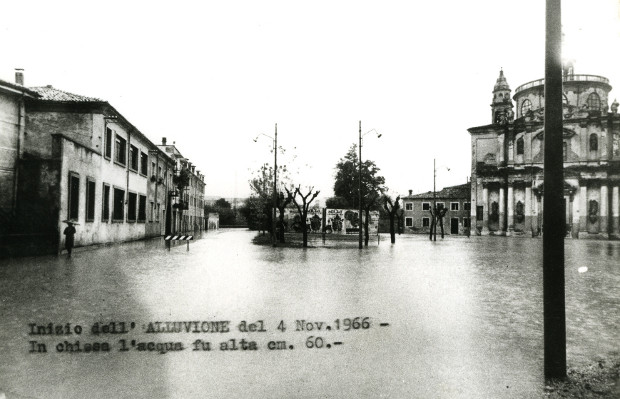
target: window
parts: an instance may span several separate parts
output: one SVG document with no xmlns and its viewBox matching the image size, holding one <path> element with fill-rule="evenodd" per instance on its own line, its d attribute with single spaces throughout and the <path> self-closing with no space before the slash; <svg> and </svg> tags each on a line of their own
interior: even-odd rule
<svg viewBox="0 0 620 399">
<path fill-rule="evenodd" d="M 126 165 L 126 140 L 118 135 L 116 135 L 115 144 L 115 162 L 119 163 L 123 165 Z"/>
<path fill-rule="evenodd" d="M 597 93 L 593 92 L 588 97 L 587 101 L 587 105 L 590 110 L 600 110 L 601 108 L 601 103 L 600 98 Z"/>
<path fill-rule="evenodd" d="M 156 176 L 160 177 L 164 176 L 162 174 L 162 168 L 160 165 L 158 168 L 158 175 Z"/>
<path fill-rule="evenodd" d="M 521 116 L 525 116 L 527 113 L 527 112 L 531 110 L 532 106 L 530 100 L 526 99 L 521 103 Z"/>
<path fill-rule="evenodd" d="M 437 202 L 436 205 L 436 207 L 438 211 L 443 209 L 445 208 L 445 204 L 442 202 Z"/>
<path fill-rule="evenodd" d="M 563 143 L 563 160 L 566 161 L 567 159 L 567 151 L 568 153 L 567 149 L 568 145 L 567 147 L 567 143 L 565 140 Z"/>
<path fill-rule="evenodd" d="M 69 175 L 69 181 L 68 204 L 68 218 L 77 220 L 79 216 L 79 192 L 80 180 L 77 174 L 71 173 Z"/>
<path fill-rule="evenodd" d="M 405 210 L 410 211 L 414 210 L 413 209 L 413 203 L 405 203 Z"/>
<path fill-rule="evenodd" d="M 95 215 L 95 182 L 87 178 L 86 189 L 86 222 L 90 222 L 94 221 Z"/>
<path fill-rule="evenodd" d="M 135 146 L 131 145 L 130 148 L 130 169 L 135 170 L 133 171 L 138 171 L 139 153 L 138 149 Z"/>
<path fill-rule="evenodd" d="M 112 138 L 113 134 L 111 129 L 106 127 L 105 137 L 104 150 L 104 156 L 107 158 L 111 158 L 112 146 Z"/>
<path fill-rule="evenodd" d="M 137 194 L 129 192 L 128 195 L 128 202 L 127 221 L 131 222 L 136 221 L 137 199 Z"/>
<path fill-rule="evenodd" d="M 160 216 L 159 218 L 160 212 L 160 205 L 158 202 L 157 206 L 156 215 L 156 222 L 159 222 L 160 220 Z"/>
<path fill-rule="evenodd" d="M 125 194 L 124 190 L 114 188 L 113 216 L 113 221 L 123 221 L 124 217 L 124 208 Z"/>
<path fill-rule="evenodd" d="M 405 226 L 408 227 L 412 227 L 413 225 L 413 218 L 409 217 L 406 217 L 405 220 Z"/>
<path fill-rule="evenodd" d="M 148 173 L 148 156 L 146 153 L 142 152 L 140 154 L 141 168 L 140 172 L 141 174 L 146 176 Z"/>
<path fill-rule="evenodd" d="M 470 228 L 470 218 L 463 218 L 463 227 L 467 229 Z"/>
<path fill-rule="evenodd" d="M 593 133 L 590 135 L 589 142 L 590 151 L 598 151 L 598 138 L 596 134 L 594 133 Z"/>
<path fill-rule="evenodd" d="M 102 221 L 106 222 L 109 220 L 110 206 L 109 202 L 110 200 L 110 186 L 106 184 L 103 184 L 103 195 L 102 202 L 103 200 L 102 213 Z"/>
<path fill-rule="evenodd" d="M 523 155 L 524 153 L 524 141 L 522 137 L 516 140 L 516 151 L 517 155 Z"/>
<path fill-rule="evenodd" d="M 140 195 L 139 194 L 138 213 L 138 221 L 143 223 L 146 219 L 146 196 Z"/>
<path fill-rule="evenodd" d="M 470 211 L 471 209 L 471 203 L 469 202 L 464 202 L 463 207 L 464 210 L 466 211 Z"/>
<path fill-rule="evenodd" d="M 154 202 L 151 201 L 150 204 L 150 211 L 149 222 L 153 222 L 153 216 L 155 211 L 155 207 Z"/>
<path fill-rule="evenodd" d="M 153 176 L 157 176 L 156 173 L 156 166 L 155 162 L 152 162 L 151 165 L 151 175 Z"/>
<path fill-rule="evenodd" d="M 427 211 L 431 209 L 430 203 L 426 202 L 423 202 L 422 205 L 422 210 Z"/>
<path fill-rule="evenodd" d="M 425 217 L 423 218 L 422 219 L 422 227 L 429 227 L 430 225 L 430 218 L 426 217 Z"/>
<path fill-rule="evenodd" d="M 450 206 L 450 210 L 453 211 L 458 211 L 459 209 L 459 203 L 457 202 L 451 202 Z"/>
<path fill-rule="evenodd" d="M 478 221 L 482 221 L 483 219 L 484 207 L 482 206 L 477 206 L 476 209 L 476 220 Z"/>
</svg>

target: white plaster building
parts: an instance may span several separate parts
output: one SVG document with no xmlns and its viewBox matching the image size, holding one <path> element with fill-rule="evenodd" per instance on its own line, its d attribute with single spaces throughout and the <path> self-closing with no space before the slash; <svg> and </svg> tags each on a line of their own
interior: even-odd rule
<svg viewBox="0 0 620 399">
<path fill-rule="evenodd" d="M 574 74 L 572 65 L 566 65 L 563 78 L 564 104 L 563 147 L 556 149 L 564 155 L 564 201 L 560 204 L 544 204 L 543 157 L 544 119 L 544 80 L 540 79 L 518 86 L 511 99 L 511 90 L 502 71 L 494 87 L 491 108 L 491 124 L 470 128 L 472 156 L 471 174 L 472 228 L 479 234 L 527 234 L 538 235 L 542 228 L 542 215 L 545 206 L 560 206 L 565 208 L 567 234 L 575 238 L 620 238 L 619 218 L 620 210 L 619 196 L 620 174 L 620 118 L 617 101 L 612 102 L 610 111 L 608 95 L 611 89 L 608 79 L 601 76 Z"/>
</svg>

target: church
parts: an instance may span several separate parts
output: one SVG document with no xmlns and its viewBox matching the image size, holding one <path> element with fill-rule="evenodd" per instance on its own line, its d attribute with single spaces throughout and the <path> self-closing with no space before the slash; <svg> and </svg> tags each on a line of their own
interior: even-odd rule
<svg viewBox="0 0 620 399">
<path fill-rule="evenodd" d="M 471 175 L 471 222 L 472 234 L 487 235 L 538 235 L 542 233 L 544 206 L 563 206 L 567 238 L 620 238 L 619 216 L 620 212 L 619 190 L 620 182 L 620 117 L 616 100 L 610 105 L 608 95 L 612 88 L 607 78 L 595 75 L 575 74 L 572 64 L 566 64 L 563 71 L 563 144 L 562 148 L 564 164 L 564 201 L 558 204 L 544 204 L 543 154 L 544 138 L 544 78 L 517 86 L 513 95 L 502 69 L 493 89 L 490 124 L 469 128 L 472 154 Z"/>
</svg>

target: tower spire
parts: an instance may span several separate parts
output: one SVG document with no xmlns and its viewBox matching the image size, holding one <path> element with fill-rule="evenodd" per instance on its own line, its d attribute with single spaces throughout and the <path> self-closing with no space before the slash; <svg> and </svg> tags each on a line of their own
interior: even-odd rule
<svg viewBox="0 0 620 399">
<path fill-rule="evenodd" d="M 513 120 L 514 114 L 512 110 L 513 106 L 511 96 L 511 90 L 501 67 L 500 68 L 499 77 L 498 77 L 494 86 L 492 104 L 491 103 L 492 111 L 492 123 L 501 124 L 508 123 Z"/>
</svg>

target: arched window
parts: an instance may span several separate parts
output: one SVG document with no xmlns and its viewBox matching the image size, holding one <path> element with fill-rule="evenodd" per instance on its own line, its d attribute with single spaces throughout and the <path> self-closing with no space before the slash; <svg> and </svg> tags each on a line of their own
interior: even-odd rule
<svg viewBox="0 0 620 399">
<path fill-rule="evenodd" d="M 598 151 L 598 138 L 596 134 L 594 133 L 593 132 L 590 136 L 589 141 L 590 151 Z"/>
<path fill-rule="evenodd" d="M 587 100 L 587 104 L 589 109 L 592 110 L 600 110 L 601 108 L 601 103 L 600 98 L 597 93 L 593 92 L 589 96 Z"/>
<path fill-rule="evenodd" d="M 524 151 L 524 141 L 522 137 L 516 140 L 516 151 L 517 155 L 523 155 Z"/>
<path fill-rule="evenodd" d="M 526 99 L 521 103 L 521 116 L 525 116 L 528 111 L 531 110 L 532 106 L 530 100 Z"/>
</svg>

